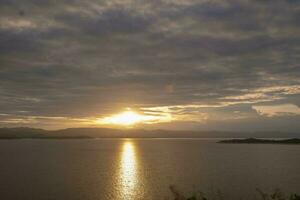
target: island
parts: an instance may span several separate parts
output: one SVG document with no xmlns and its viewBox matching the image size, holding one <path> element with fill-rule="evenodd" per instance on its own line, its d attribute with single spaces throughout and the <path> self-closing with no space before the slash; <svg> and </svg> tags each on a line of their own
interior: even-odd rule
<svg viewBox="0 0 300 200">
<path fill-rule="evenodd" d="M 244 139 L 234 139 L 222 140 L 217 143 L 222 143 L 239 144 L 300 144 L 300 140 L 299 138 L 283 139 L 265 139 L 251 138 L 248 138 Z"/>
</svg>

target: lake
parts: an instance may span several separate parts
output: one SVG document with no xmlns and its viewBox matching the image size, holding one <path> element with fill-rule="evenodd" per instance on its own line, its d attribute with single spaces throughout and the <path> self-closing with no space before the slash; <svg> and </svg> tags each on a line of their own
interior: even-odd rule
<svg viewBox="0 0 300 200">
<path fill-rule="evenodd" d="M 81 200 L 98 200 L 159 199 L 164 199 L 172 197 L 168 186 L 174 185 L 185 194 L 201 191 L 210 196 L 217 196 L 220 190 L 225 199 L 253 199 L 258 195 L 256 188 L 268 192 L 278 187 L 285 193 L 300 193 L 300 145 L 248 144 L 218 144 L 215 139 L 81 139 L 57 140 L 21 139 L 19 140 L 0 140 L 0 198 L 7 200 L 42 200 L 46 199 Z"/>
</svg>

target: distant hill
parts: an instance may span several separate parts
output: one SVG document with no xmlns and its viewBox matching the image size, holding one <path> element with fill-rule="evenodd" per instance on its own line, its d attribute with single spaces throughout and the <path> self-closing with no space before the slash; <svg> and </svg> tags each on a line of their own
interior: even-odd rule
<svg viewBox="0 0 300 200">
<path fill-rule="evenodd" d="M 31 137 L 29 138 L 37 137 L 41 137 L 47 133 L 48 131 L 41 129 L 37 129 L 24 127 L 20 127 L 18 128 L 0 128 L 0 138 L 4 139 L 17 138 L 26 138 Z"/>
<path fill-rule="evenodd" d="M 123 130 L 119 129 L 105 128 L 72 128 L 57 130 L 47 130 L 31 128 L 23 127 L 18 128 L 0 128 L 0 139 L 7 139 L 30 138 L 50 138 L 48 139 L 55 138 L 96 138 L 245 138 L 249 137 L 264 138 L 288 138 L 299 137 L 300 134 L 294 133 L 272 132 L 240 132 L 218 131 L 182 131 L 160 130 L 129 129 L 125 129 Z"/>
<path fill-rule="evenodd" d="M 243 144 L 300 144 L 300 139 L 296 138 L 288 139 L 282 139 L 278 140 L 270 139 L 262 139 L 252 138 L 249 138 L 245 139 L 240 139 L 222 140 L 218 142 L 221 143 L 227 143 L 234 144 L 232 143 Z"/>
</svg>

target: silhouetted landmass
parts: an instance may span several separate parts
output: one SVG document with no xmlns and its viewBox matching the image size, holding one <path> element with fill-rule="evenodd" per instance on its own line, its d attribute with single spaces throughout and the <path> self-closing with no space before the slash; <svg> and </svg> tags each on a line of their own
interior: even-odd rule
<svg viewBox="0 0 300 200">
<path fill-rule="evenodd" d="M 238 139 L 222 140 L 218 142 L 221 143 L 227 143 L 248 144 L 300 144 L 300 139 L 297 138 L 287 139 L 276 140 L 272 139 L 262 139 L 252 138 L 248 138 L 246 139 Z"/>
<path fill-rule="evenodd" d="M 35 139 L 72 139 L 95 138 L 230 138 L 251 137 L 272 138 L 295 137 L 299 137 L 300 134 L 294 133 L 272 132 L 241 132 L 219 131 L 183 131 L 161 130 L 155 130 L 133 129 L 123 129 L 101 128 L 72 128 L 57 130 L 47 130 L 31 128 L 23 127 L 17 128 L 0 128 L 0 139 L 24 139 L 28 138 Z"/>
</svg>

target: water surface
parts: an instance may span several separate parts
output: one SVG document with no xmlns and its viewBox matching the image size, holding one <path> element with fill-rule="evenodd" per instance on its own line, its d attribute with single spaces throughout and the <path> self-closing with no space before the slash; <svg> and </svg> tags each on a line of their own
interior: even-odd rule
<svg viewBox="0 0 300 200">
<path fill-rule="evenodd" d="M 54 199 L 74 200 L 78 199 L 92 200 L 99 199 L 103 200 L 154 199 L 164 199 L 171 196 L 169 189 L 169 185 L 173 184 L 185 193 L 190 193 L 200 190 L 213 197 L 219 189 L 228 199 L 238 199 L 242 196 L 253 200 L 256 188 L 268 191 L 275 188 L 279 188 L 287 193 L 294 192 L 300 193 L 300 145 L 246 144 L 217 144 L 215 140 L 193 139 L 103 139 L 61 140 L 29 140 L 0 140 L 0 191 L 1 199 L 37 200 Z"/>
</svg>

